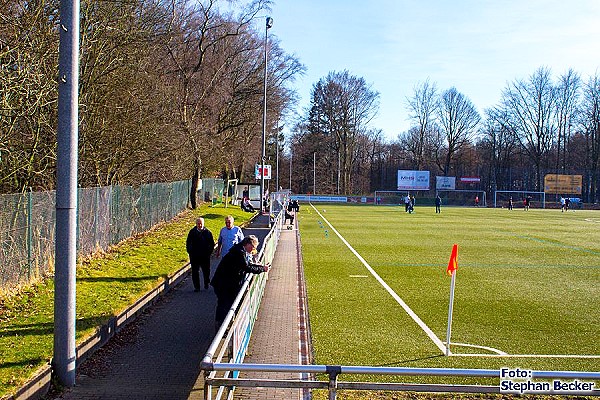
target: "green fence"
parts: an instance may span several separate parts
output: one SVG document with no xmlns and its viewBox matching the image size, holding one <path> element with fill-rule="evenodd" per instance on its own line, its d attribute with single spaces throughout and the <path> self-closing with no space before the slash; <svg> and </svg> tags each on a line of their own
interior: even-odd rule
<svg viewBox="0 0 600 400">
<path fill-rule="evenodd" d="M 106 250 L 110 246 L 136 234 L 146 231 L 159 222 L 170 220 L 188 206 L 191 181 L 180 181 L 171 183 L 159 183 L 143 185 L 139 187 L 125 186 L 116 186 L 78 189 L 78 225 L 77 234 L 78 255 L 87 255 L 98 250 Z M 12 289 L 47 274 L 54 265 L 55 227 L 55 191 L 0 195 L 0 290 L 4 291 Z"/>
</svg>

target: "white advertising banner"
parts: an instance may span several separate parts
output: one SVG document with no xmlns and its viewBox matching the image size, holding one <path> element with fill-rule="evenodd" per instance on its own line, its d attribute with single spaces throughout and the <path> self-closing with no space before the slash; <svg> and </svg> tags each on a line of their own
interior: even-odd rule
<svg viewBox="0 0 600 400">
<path fill-rule="evenodd" d="M 439 190 L 456 190 L 456 177 L 442 176 L 436 176 L 436 189 Z"/>
<path fill-rule="evenodd" d="M 397 190 L 429 190 L 429 185 L 430 175 L 429 171 L 402 170 L 398 170 L 398 185 Z"/>
</svg>

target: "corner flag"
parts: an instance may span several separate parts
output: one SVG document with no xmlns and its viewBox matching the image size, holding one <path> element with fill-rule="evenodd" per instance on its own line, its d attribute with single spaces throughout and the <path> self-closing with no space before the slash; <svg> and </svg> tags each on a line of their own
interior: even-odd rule
<svg viewBox="0 0 600 400">
<path fill-rule="evenodd" d="M 458 245 L 454 243 L 452 250 L 450 258 L 447 269 L 447 274 L 451 276 L 450 298 L 449 302 L 448 323 L 447 327 L 446 348 L 446 356 L 449 356 L 451 353 L 450 348 L 451 340 L 450 342 L 451 336 L 452 317 L 454 296 L 455 286 L 455 282 L 456 274 L 455 272 L 458 268 L 457 257 L 458 249 Z"/>
<path fill-rule="evenodd" d="M 458 248 L 457 244 L 454 244 L 452 250 L 450 258 L 447 269 L 446 273 L 450 276 L 452 276 L 454 272 L 458 269 L 457 258 Z"/>
</svg>

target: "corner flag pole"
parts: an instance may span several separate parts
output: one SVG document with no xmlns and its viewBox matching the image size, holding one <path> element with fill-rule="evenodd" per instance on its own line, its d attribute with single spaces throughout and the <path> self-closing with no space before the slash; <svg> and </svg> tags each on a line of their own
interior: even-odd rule
<svg viewBox="0 0 600 400">
<path fill-rule="evenodd" d="M 457 260 L 458 252 L 458 247 L 456 243 L 453 246 L 451 255 L 447 270 L 447 274 L 451 275 L 451 283 L 449 304 L 448 321 L 447 327 L 446 346 L 446 356 L 451 355 L 450 348 L 451 331 L 453 308 L 454 294 L 456 273 L 458 266 Z"/>
</svg>

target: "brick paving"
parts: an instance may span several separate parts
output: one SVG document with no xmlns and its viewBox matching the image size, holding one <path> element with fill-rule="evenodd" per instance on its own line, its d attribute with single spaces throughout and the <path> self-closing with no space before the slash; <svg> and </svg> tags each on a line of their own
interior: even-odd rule
<svg viewBox="0 0 600 400">
<path fill-rule="evenodd" d="M 181 285 L 172 290 L 134 322 L 127 326 L 106 345 L 78 368 L 76 386 L 62 393 L 58 398 L 66 400 L 97 400 L 102 399 L 127 400 L 146 399 L 153 400 L 204 399 L 204 377 L 200 367 L 201 359 L 214 337 L 214 313 L 216 301 L 212 288 L 195 293 L 189 276 Z M 283 230 L 277 250 L 254 332 L 250 344 L 246 362 L 299 363 L 298 312 L 298 260 L 296 231 Z M 300 391 L 291 389 L 237 389 L 235 399 L 300 399 Z M 261 241 L 269 231 L 261 226 L 262 220 L 258 220 L 256 225 L 245 229 L 245 234 L 256 234 Z M 218 260 L 213 260 L 213 273 Z"/>
<path fill-rule="evenodd" d="M 280 239 L 273 263 L 273 268 L 270 272 L 256 323 L 250 340 L 248 354 L 243 362 L 255 363 L 300 364 L 299 346 L 298 289 L 297 268 L 298 264 L 296 231 L 283 230 Z M 235 394 L 234 399 L 302 399 L 302 391 L 298 389 L 254 388 L 237 388 Z M 249 372 L 240 374 L 241 378 L 297 379 L 299 374 L 283 373 L 269 373 Z"/>
</svg>

